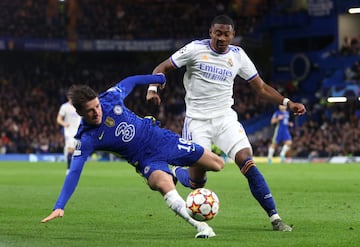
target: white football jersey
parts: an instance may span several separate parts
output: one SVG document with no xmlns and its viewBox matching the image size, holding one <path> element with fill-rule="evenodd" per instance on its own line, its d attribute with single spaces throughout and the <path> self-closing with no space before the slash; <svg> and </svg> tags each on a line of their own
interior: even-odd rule
<svg viewBox="0 0 360 247">
<path fill-rule="evenodd" d="M 254 65 L 242 48 L 231 44 L 227 53 L 222 54 L 218 53 L 211 48 L 209 39 L 206 40 L 194 41 L 186 45 L 173 54 L 170 58 L 174 66 L 178 68 L 186 66 L 186 70 L 183 81 L 186 92 L 185 100 L 186 106 L 186 116 L 196 119 L 211 119 L 226 114 L 234 103 L 233 96 L 233 90 L 234 78 L 238 75 L 244 79 L 249 80 L 255 77 L 258 73 Z"/>
<path fill-rule="evenodd" d="M 68 102 L 67 102 L 63 104 L 62 104 L 59 110 L 59 112 L 58 114 L 62 116 L 64 121 L 65 122 L 70 124 L 69 127 L 64 127 L 64 136 L 67 137 L 74 137 L 77 132 L 81 119 L 81 118 L 76 111 L 76 110 L 73 105 Z"/>
</svg>

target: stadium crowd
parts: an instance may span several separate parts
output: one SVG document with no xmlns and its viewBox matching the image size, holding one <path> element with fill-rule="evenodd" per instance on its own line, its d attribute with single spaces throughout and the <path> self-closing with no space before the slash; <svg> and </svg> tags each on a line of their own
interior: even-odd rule
<svg viewBox="0 0 360 247">
<path fill-rule="evenodd" d="M 200 38 L 207 37 L 208 24 L 213 16 L 226 12 L 238 23 L 236 31 L 239 36 L 249 32 L 258 18 L 269 8 L 270 0 L 254 0 L 244 1 L 240 0 L 204 1 L 195 1 L 185 0 L 181 1 L 169 0 L 134 0 L 130 1 L 116 0 L 104 0 L 100 1 L 92 0 L 69 0 L 65 1 L 51 0 L 2 0 L 0 4 L 0 36 L 23 38 L 52 38 L 83 39 L 156 39 L 167 38 L 186 39 L 195 37 Z"/>
<path fill-rule="evenodd" d="M 147 55 L 134 53 L 133 56 L 116 54 L 115 56 L 90 54 L 33 53 L 29 54 L 22 53 L 16 54 L 10 52 L 0 55 L 0 112 L 1 130 L 0 149 L 2 153 L 47 153 L 52 152 L 61 153 L 64 141 L 60 126 L 56 122 L 56 117 L 59 106 L 66 101 L 65 92 L 72 83 L 85 83 L 91 85 L 99 90 L 103 90 L 116 81 L 133 74 L 150 73 L 154 65 L 152 55 L 146 59 Z M 360 137 L 359 103 L 352 104 L 322 105 L 309 106 L 308 120 L 301 126 L 297 126 L 292 129 L 294 147 L 291 155 L 299 157 L 326 157 L 336 155 L 360 155 L 360 148 L 357 144 Z M 145 101 L 146 88 L 140 87 L 135 90 L 130 97 L 128 107 L 141 116 L 154 115 L 161 121 L 163 127 L 171 129 L 180 134 L 184 115 L 184 91 L 182 85 L 182 71 L 178 73 L 172 73 L 168 75 L 168 81 L 166 89 L 162 92 L 163 103 L 160 108 L 155 107 Z M 234 107 L 238 112 L 240 122 L 259 116 L 265 112 L 271 112 L 276 106 L 269 104 L 255 96 L 248 85 L 239 80 L 234 88 L 234 96 L 240 89 L 244 97 L 236 98 Z M 258 139 L 253 142 L 253 146 L 255 155 L 265 155 L 270 139 L 268 135 L 265 139 Z M 138 65 L 139 56 L 143 62 L 142 67 Z M 153 56 L 166 57 L 162 54 L 154 54 Z"/>
<path fill-rule="evenodd" d="M 63 2 L 55 0 L 11 0 L 2 0 L 0 4 L 0 37 L 27 38 L 138 39 L 154 39 L 169 38 L 186 39 L 208 37 L 208 22 L 215 14 L 227 12 L 237 21 L 237 35 L 244 35 L 251 31 L 256 21 L 269 7 L 270 3 L 274 4 L 278 1 L 257 0 L 241 1 L 237 0 L 211 1 L 175 1 L 151 0 L 117 1 L 71 0 Z M 85 83 L 100 91 L 129 75 L 150 73 L 157 62 L 168 56 L 165 52 L 142 53 L 136 52 L 125 52 L 112 54 L 0 51 L 0 118 L 1 124 L 0 153 L 62 153 L 64 141 L 60 126 L 56 122 L 56 117 L 60 104 L 66 101 L 65 92 L 72 83 Z M 292 129 L 293 143 L 292 156 L 303 157 L 327 157 L 335 155 L 360 155 L 360 148 L 358 141 L 360 137 L 359 101 L 348 104 L 326 105 L 328 104 L 307 105 L 309 114 L 305 123 Z M 184 101 L 184 90 L 182 86 L 182 70 L 167 75 L 168 82 L 165 90 L 161 92 L 163 102 L 159 109 L 145 102 L 146 88 L 137 88 L 129 98 L 128 107 L 141 116 L 154 115 L 161 121 L 163 126 L 181 134 L 185 108 Z M 273 111 L 276 107 L 255 96 L 248 85 L 239 79 L 234 88 L 235 101 L 234 108 L 238 113 L 240 121 L 246 121 Z M 267 135 L 262 138 L 254 139 L 252 143 L 255 155 L 265 157 L 271 137 Z M 273 86 L 289 96 L 297 92 L 295 87 L 284 83 L 274 83 Z M 358 62 L 351 70 L 351 78 L 360 78 Z M 241 92 L 241 99 L 235 96 Z"/>
</svg>

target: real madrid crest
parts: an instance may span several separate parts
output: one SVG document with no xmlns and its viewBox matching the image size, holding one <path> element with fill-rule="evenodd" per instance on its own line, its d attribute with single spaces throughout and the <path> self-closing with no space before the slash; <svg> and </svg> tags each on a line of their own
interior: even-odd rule
<svg viewBox="0 0 360 247">
<path fill-rule="evenodd" d="M 231 58 L 228 59 L 228 64 L 232 67 L 233 66 L 233 62 Z"/>
</svg>

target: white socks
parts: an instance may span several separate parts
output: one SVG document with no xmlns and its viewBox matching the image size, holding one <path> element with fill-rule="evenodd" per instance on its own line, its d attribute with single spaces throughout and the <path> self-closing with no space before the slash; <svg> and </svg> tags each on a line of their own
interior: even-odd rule
<svg viewBox="0 0 360 247">
<path fill-rule="evenodd" d="M 290 148 L 290 146 L 289 146 L 285 144 L 284 144 L 282 148 L 280 153 L 280 157 L 283 156 L 281 157 L 285 157 L 285 156 L 287 152 Z M 271 159 L 273 157 L 275 150 L 273 147 L 269 147 L 268 152 L 268 158 Z"/>
<path fill-rule="evenodd" d="M 288 145 L 284 144 L 281 150 L 280 155 L 280 156 L 285 157 L 287 152 L 290 148 Z"/>
<path fill-rule="evenodd" d="M 274 220 L 281 219 L 279 215 L 277 214 L 275 214 L 270 217 L 270 222 L 273 222 Z"/>
<path fill-rule="evenodd" d="M 273 156 L 275 151 L 273 147 L 271 145 L 268 150 L 268 157 L 270 160 Z"/>
<path fill-rule="evenodd" d="M 193 226 L 198 229 L 201 223 L 195 220 L 188 214 L 186 210 L 186 206 L 185 202 L 182 198 L 178 193 L 176 189 L 169 191 L 168 193 L 164 195 L 164 198 L 169 207 L 177 214 L 181 216 L 183 218 Z"/>
</svg>

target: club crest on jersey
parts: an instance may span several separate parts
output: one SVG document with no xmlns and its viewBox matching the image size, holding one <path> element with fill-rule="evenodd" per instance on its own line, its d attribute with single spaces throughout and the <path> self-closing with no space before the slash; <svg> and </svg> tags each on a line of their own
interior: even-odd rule
<svg viewBox="0 0 360 247">
<path fill-rule="evenodd" d="M 113 118 L 109 117 L 107 117 L 105 121 L 105 125 L 109 127 L 113 127 L 115 124 L 115 120 Z"/>
<path fill-rule="evenodd" d="M 227 63 L 232 67 L 233 66 L 233 62 L 231 58 L 229 58 Z"/>
<path fill-rule="evenodd" d="M 122 114 L 123 110 L 121 106 L 120 105 L 116 105 L 113 110 L 116 115 L 118 115 Z"/>
</svg>

